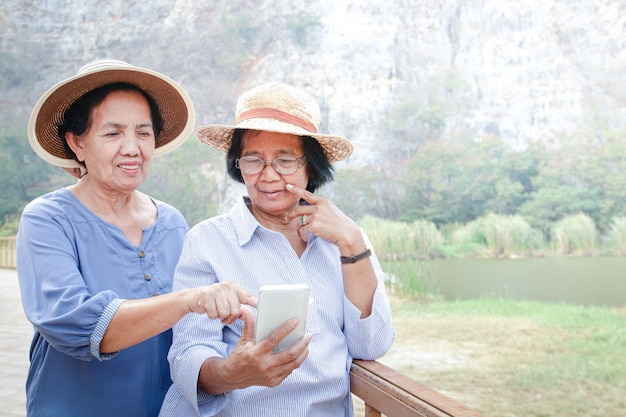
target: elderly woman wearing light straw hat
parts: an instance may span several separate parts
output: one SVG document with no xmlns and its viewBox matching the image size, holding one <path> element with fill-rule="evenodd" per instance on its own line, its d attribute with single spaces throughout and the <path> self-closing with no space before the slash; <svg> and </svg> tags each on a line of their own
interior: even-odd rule
<svg viewBox="0 0 626 417">
<path fill-rule="evenodd" d="M 23 211 L 17 241 L 17 268 L 24 310 L 34 329 L 26 388 L 28 416 L 156 416 L 171 381 L 166 357 L 171 341 L 171 325 L 188 313 L 198 313 L 230 323 L 241 315 L 241 302 L 256 305 L 256 299 L 236 284 L 227 283 L 171 293 L 173 274 L 188 227 L 182 215 L 170 205 L 153 199 L 137 190 L 147 176 L 151 157 L 171 151 L 184 142 L 193 127 L 195 115 L 189 96 L 175 81 L 159 73 L 117 61 L 103 60 L 87 64 L 77 75 L 57 84 L 42 96 L 32 112 L 28 132 L 31 145 L 41 158 L 81 178 L 74 185 L 51 192 L 32 201 Z"/>
<path fill-rule="evenodd" d="M 234 180 L 245 184 L 247 193 L 228 214 L 201 222 L 189 231 L 175 274 L 174 288 L 180 290 L 234 279 L 254 295 L 265 284 L 305 284 L 309 286 L 312 301 L 308 310 L 305 336 L 286 350 L 273 354 L 275 345 L 297 325 L 290 319 L 268 338 L 255 343 L 254 317 L 247 312 L 231 325 L 216 320 L 204 321 L 188 315 L 174 326 L 174 339 L 169 356 L 174 384 L 164 400 L 161 416 L 199 415 L 204 416 L 349 416 L 353 414 L 349 382 L 349 370 L 352 359 L 375 359 L 385 354 L 392 344 L 394 336 L 391 314 L 379 265 L 359 227 L 330 201 L 313 193 L 332 178 L 332 163 L 347 158 L 352 152 L 352 144 L 343 137 L 317 133 L 320 117 L 319 104 L 304 91 L 282 83 L 268 83 L 246 92 L 238 99 L 235 126 L 212 125 L 200 128 L 197 133 L 199 140 L 227 153 L 227 171 Z"/>
</svg>

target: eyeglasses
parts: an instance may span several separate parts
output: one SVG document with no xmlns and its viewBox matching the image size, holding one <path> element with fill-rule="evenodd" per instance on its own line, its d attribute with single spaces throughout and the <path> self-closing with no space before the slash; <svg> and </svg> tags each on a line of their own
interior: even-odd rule
<svg viewBox="0 0 626 417">
<path fill-rule="evenodd" d="M 242 173 L 248 175 L 255 175 L 263 171 L 266 165 L 271 165 L 275 171 L 282 175 L 290 175 L 294 173 L 305 164 L 306 160 L 305 156 L 301 158 L 297 158 L 290 156 L 282 156 L 275 158 L 272 162 L 267 162 L 260 158 L 252 156 L 244 156 L 235 160 L 235 167 L 241 170 Z"/>
</svg>

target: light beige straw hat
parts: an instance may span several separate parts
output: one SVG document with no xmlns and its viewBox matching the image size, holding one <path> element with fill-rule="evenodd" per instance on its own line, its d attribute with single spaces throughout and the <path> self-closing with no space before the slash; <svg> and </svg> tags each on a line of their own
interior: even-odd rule
<svg viewBox="0 0 626 417">
<path fill-rule="evenodd" d="M 239 97 L 236 107 L 236 125 L 208 125 L 199 128 L 196 133 L 199 140 L 221 151 L 228 152 L 235 129 L 242 129 L 257 130 L 291 134 L 299 136 L 309 136 L 317 140 L 324 150 L 326 155 L 330 162 L 345 160 L 353 152 L 353 146 L 348 140 L 340 136 L 321 134 L 317 133 L 321 116 L 320 107 L 316 100 L 304 91 L 283 83 L 267 83 L 256 87 L 248 91 Z"/>
<path fill-rule="evenodd" d="M 136 85 L 156 101 L 163 121 L 163 130 L 156 141 L 154 155 L 164 154 L 181 145 L 189 136 L 195 126 L 195 111 L 190 97 L 180 85 L 170 78 L 155 71 L 134 66 L 118 60 L 96 60 L 82 67 L 76 75 L 60 82 L 49 89 L 39 100 L 31 113 L 28 130 L 29 142 L 36 153 L 48 163 L 67 169 L 71 173 L 71 169 L 80 168 L 80 164 L 75 160 L 73 155 L 66 150 L 63 139 L 58 136 L 58 128 L 63 122 L 65 112 L 74 102 L 89 91 L 108 84 L 121 82 Z"/>
</svg>

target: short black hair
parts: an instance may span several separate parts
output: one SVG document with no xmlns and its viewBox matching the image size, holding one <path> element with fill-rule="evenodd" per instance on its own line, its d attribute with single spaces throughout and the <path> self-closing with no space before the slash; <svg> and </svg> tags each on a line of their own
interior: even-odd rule
<svg viewBox="0 0 626 417">
<path fill-rule="evenodd" d="M 300 136 L 301 143 L 306 161 L 305 165 L 309 179 L 306 189 L 313 193 L 323 185 L 333 180 L 333 167 L 319 142 L 312 137 L 308 136 Z M 237 182 L 244 183 L 240 169 L 236 167 L 235 160 L 241 156 L 241 152 L 243 148 L 243 135 L 246 129 L 235 129 L 232 136 L 231 144 L 226 156 L 226 162 L 228 175 Z"/>
<path fill-rule="evenodd" d="M 63 116 L 63 121 L 57 130 L 59 138 L 61 139 L 68 154 L 73 155 L 75 160 L 80 163 L 66 141 L 65 137 L 66 133 L 71 132 L 78 136 L 84 134 L 88 129 L 91 121 L 90 117 L 93 109 L 103 102 L 110 93 L 117 91 L 128 91 L 140 93 L 146 100 L 150 109 L 151 120 L 156 140 L 162 132 L 164 123 L 156 100 L 139 87 L 133 84 L 120 82 L 108 84 L 94 89 L 86 93 L 75 101 L 72 104 L 65 112 Z"/>
</svg>

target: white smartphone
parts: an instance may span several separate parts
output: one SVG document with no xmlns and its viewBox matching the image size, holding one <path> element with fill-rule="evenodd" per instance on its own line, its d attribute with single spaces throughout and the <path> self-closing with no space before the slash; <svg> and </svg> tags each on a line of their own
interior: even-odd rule
<svg viewBox="0 0 626 417">
<path fill-rule="evenodd" d="M 283 339 L 279 343 L 274 349 L 274 354 L 288 348 L 298 341 L 304 334 L 305 327 L 310 295 L 310 290 L 308 285 L 304 284 L 291 284 L 289 285 L 267 285 L 260 288 L 258 296 L 258 303 L 255 332 L 255 341 L 257 343 L 269 336 L 270 333 L 275 330 L 288 320 L 295 317 L 299 318 L 299 323 L 297 327 Z"/>
</svg>

